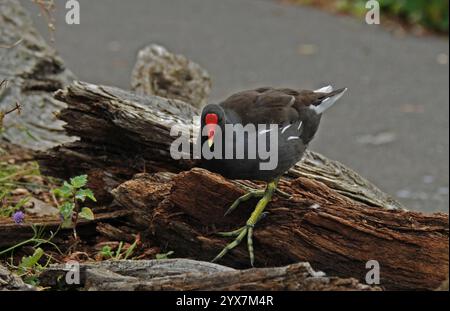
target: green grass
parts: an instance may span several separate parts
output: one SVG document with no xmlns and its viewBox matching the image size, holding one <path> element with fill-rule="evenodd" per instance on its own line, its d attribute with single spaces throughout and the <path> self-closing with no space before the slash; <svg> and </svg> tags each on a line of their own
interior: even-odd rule
<svg viewBox="0 0 450 311">
<path fill-rule="evenodd" d="M 16 203 L 12 194 L 13 190 L 26 185 L 27 183 L 23 179 L 32 176 L 41 176 L 37 162 L 28 162 L 20 164 L 11 164 L 7 162 L 0 162 L 0 217 L 10 217 L 14 212 L 18 210 L 30 199 L 27 197 L 20 198 Z"/>
<path fill-rule="evenodd" d="M 380 6 L 382 11 L 386 12 L 402 19 L 409 23 L 415 24 L 417 23 L 436 31 L 448 33 L 449 27 L 449 0 L 379 0 Z"/>
<path fill-rule="evenodd" d="M 386 15 L 397 19 L 411 25 L 421 25 L 426 28 L 433 31 L 448 34 L 449 28 L 449 0 L 378 0 L 381 11 L 381 18 Z M 292 0 L 301 4 L 308 4 L 331 7 L 338 11 L 347 13 L 358 16 L 363 17 L 367 11 L 365 7 L 367 0 L 335 0 L 331 1 L 315 0 Z"/>
</svg>

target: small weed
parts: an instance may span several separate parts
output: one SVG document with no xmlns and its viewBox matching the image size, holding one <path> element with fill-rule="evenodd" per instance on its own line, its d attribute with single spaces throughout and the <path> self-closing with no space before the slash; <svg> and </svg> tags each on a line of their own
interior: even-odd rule
<svg viewBox="0 0 450 311">
<path fill-rule="evenodd" d="M 48 244 L 52 246 L 61 254 L 63 253 L 60 250 L 57 245 L 50 241 L 55 237 L 59 230 L 59 228 L 54 232 L 50 232 L 50 236 L 48 238 L 44 238 L 45 231 L 45 227 L 38 227 L 35 225 L 31 225 L 31 227 L 33 231 L 33 235 L 31 238 L 14 245 L 4 250 L 0 251 L 0 256 L 12 252 L 16 249 L 20 247 L 22 247 L 28 244 L 33 244 L 34 249 L 44 244 Z"/>
<path fill-rule="evenodd" d="M 35 286 L 39 286 L 39 280 L 38 278 L 40 273 L 45 270 L 50 263 L 52 258 L 50 255 L 44 265 L 42 265 L 39 263 L 41 259 L 45 254 L 42 248 L 37 248 L 31 256 L 26 256 L 22 257 L 20 264 L 17 268 L 17 272 L 20 277 L 22 277 L 25 283 Z"/>
<path fill-rule="evenodd" d="M 54 195 L 62 199 L 62 204 L 59 205 L 60 214 L 62 221 L 62 228 L 73 228 L 75 237 L 77 237 L 76 230 L 77 221 L 80 217 L 89 220 L 94 220 L 94 214 L 90 208 L 86 207 L 80 207 L 80 203 L 84 203 L 86 199 L 96 202 L 96 199 L 91 189 L 85 188 L 88 181 L 87 175 L 81 175 L 70 179 L 70 182 L 65 181 L 61 187 L 53 190 Z"/>
<path fill-rule="evenodd" d="M 118 247 L 117 250 L 113 251 L 111 247 L 107 245 L 103 247 L 101 251 L 100 252 L 100 257 L 107 260 L 125 260 L 131 258 L 140 240 L 138 236 L 135 241 L 126 249 L 124 249 L 124 242 L 120 242 Z"/>
</svg>

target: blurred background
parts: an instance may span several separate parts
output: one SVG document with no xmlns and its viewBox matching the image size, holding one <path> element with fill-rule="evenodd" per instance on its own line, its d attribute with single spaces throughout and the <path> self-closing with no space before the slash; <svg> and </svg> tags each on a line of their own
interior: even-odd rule
<svg viewBox="0 0 450 311">
<path fill-rule="evenodd" d="M 81 25 L 67 25 L 64 20 L 65 13 L 64 0 L 57 0 L 55 39 L 52 43 L 47 23 L 32 0 L 20 0 L 30 12 L 39 30 L 59 52 L 68 66 L 80 80 L 130 89 L 130 75 L 139 49 L 151 43 L 163 45 L 173 52 L 183 54 L 208 70 L 212 78 L 213 86 L 210 102 L 218 102 L 234 92 L 258 86 L 280 86 L 300 89 L 317 88 L 328 84 L 349 88 L 349 92 L 323 119 L 319 133 L 309 148 L 348 165 L 403 203 L 408 209 L 426 211 L 449 211 L 449 129 L 448 0 L 380 0 L 381 12 L 381 25 L 369 25 L 364 21 L 366 1 L 360 0 L 221 0 L 96 0 L 79 0 L 81 11 Z"/>
</svg>

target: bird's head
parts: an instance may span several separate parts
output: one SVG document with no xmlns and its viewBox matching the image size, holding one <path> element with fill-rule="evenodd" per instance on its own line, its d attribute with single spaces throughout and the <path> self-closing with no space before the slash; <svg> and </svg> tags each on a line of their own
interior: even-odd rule
<svg viewBox="0 0 450 311">
<path fill-rule="evenodd" d="M 219 126 L 222 130 L 225 123 L 225 114 L 223 109 L 219 105 L 213 104 L 209 104 L 203 108 L 201 119 L 201 135 L 206 127 L 207 137 L 208 145 L 210 149 L 213 144 L 214 140 L 214 136 L 216 135 L 217 129 Z M 204 140 L 202 136 L 202 143 Z"/>
</svg>

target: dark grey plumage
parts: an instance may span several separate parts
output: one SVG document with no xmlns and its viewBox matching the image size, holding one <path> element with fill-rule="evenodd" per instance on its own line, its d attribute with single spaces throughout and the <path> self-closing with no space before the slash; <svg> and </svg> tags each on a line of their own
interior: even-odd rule
<svg viewBox="0 0 450 311">
<path fill-rule="evenodd" d="M 324 103 L 335 101 L 343 94 L 346 89 L 332 91 L 331 87 L 320 89 L 326 91 L 298 91 L 290 89 L 278 89 L 266 87 L 244 91 L 232 95 L 218 105 L 211 104 L 204 107 L 201 118 L 201 128 L 205 127 L 205 115 L 212 113 L 218 115 L 218 125 L 224 130 L 225 124 L 257 125 L 262 124 L 266 125 L 275 124 L 279 125 L 278 136 L 278 165 L 273 170 L 260 170 L 260 163 L 269 161 L 266 159 L 262 159 L 258 153 L 256 159 L 249 159 L 247 151 L 243 159 L 225 159 L 225 148 L 234 148 L 240 143 L 246 146 L 257 146 L 257 142 L 253 141 L 252 138 L 265 136 L 266 146 L 270 146 L 270 133 L 253 132 L 248 135 L 239 132 L 227 141 L 222 129 L 222 137 L 223 147 L 222 152 L 222 159 L 213 159 L 207 160 L 202 157 L 201 166 L 211 171 L 216 172 L 228 178 L 235 179 L 251 179 L 269 181 L 281 175 L 301 159 L 306 148 L 316 133 L 322 116 L 315 108 Z M 199 142 L 203 145 L 208 137 L 200 136 Z"/>
</svg>

